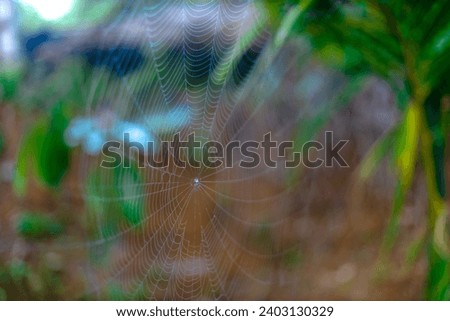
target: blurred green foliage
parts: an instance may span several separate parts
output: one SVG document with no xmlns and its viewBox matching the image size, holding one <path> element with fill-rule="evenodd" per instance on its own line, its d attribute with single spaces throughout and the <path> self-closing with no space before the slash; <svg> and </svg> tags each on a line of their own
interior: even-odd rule
<svg viewBox="0 0 450 321">
<path fill-rule="evenodd" d="M 47 130 L 44 135 L 38 161 L 38 165 L 40 176 L 46 185 L 53 187 L 57 187 L 60 183 L 69 166 L 70 149 L 66 144 L 64 140 L 64 133 L 69 123 L 69 117 L 64 109 L 63 105 L 59 104 L 53 108 L 49 124 Z"/>
<path fill-rule="evenodd" d="M 0 66 L 1 70 L 0 75 L 0 100 L 4 101 L 8 101 L 12 99 L 16 94 L 23 76 L 23 68 L 18 64 L 13 64 L 7 67 L 3 62 Z"/>
<path fill-rule="evenodd" d="M 7 264 L 0 266 L 0 300 L 63 300 L 65 294 L 60 272 L 56 270 L 51 269 L 43 264 L 39 264 L 37 267 L 33 267 L 24 261 L 20 260 L 14 260 Z"/>
<path fill-rule="evenodd" d="M 59 235 L 63 232 L 63 225 L 56 220 L 56 218 L 41 214 L 37 213 L 24 213 L 20 215 L 17 225 L 17 230 L 18 234 L 27 239 L 32 240 L 38 240 L 51 238 L 55 237 Z"/>
<path fill-rule="evenodd" d="M 360 166 L 360 179 L 368 179 L 383 158 L 389 157 L 396 172 L 398 181 L 392 209 L 380 253 L 380 263 L 387 265 L 389 253 L 394 245 L 405 200 L 419 169 L 425 173 L 429 203 L 427 235 L 424 241 L 418 242 L 413 251 L 420 251 L 422 246 L 427 245 L 429 272 L 425 298 L 436 300 L 450 300 L 450 259 L 446 221 L 445 150 L 445 142 L 450 132 L 450 108 L 445 108 L 444 100 L 450 95 L 450 82 L 448 76 L 450 69 L 450 0 L 424 1 L 401 0 L 397 1 L 372 0 L 335 1 L 331 0 L 264 0 L 273 28 L 278 28 L 275 38 L 275 45 L 278 50 L 289 35 L 300 37 L 309 42 L 317 59 L 347 75 L 348 79 L 338 96 L 302 129 L 296 134 L 300 146 L 322 128 L 334 113 L 337 105 L 345 105 L 359 89 L 366 76 L 375 74 L 388 82 L 396 94 L 399 110 L 403 112 L 403 117 L 396 126 L 373 146 Z M 23 105 L 38 106 L 50 110 L 37 120 L 22 140 L 17 159 L 14 187 L 17 195 L 24 195 L 30 177 L 36 178 L 42 185 L 52 188 L 59 187 L 70 166 L 71 149 L 64 143 L 64 133 L 69 123 L 73 109 L 86 105 L 86 93 L 80 91 L 90 75 L 81 59 L 70 58 L 48 77 L 43 78 L 31 95 L 23 95 L 18 85 L 23 79 L 23 70 L 18 67 L 0 72 L 0 97 L 4 100 L 19 102 Z M 100 238 L 107 239 L 117 234 L 120 225 L 137 226 L 142 222 L 145 204 L 139 196 L 145 193 L 140 173 L 136 168 L 115 168 L 112 175 L 101 175 L 101 169 L 92 172 L 87 183 L 88 206 L 98 213 L 104 213 L 103 220 L 92 225 L 102 227 Z M 17 232 L 28 240 L 40 240 L 57 236 L 63 232 L 63 225 L 50 216 L 33 213 L 23 213 L 18 220 Z M 95 22 L 104 19 L 120 6 L 109 1 L 99 1 L 92 5 L 78 0 L 73 15 L 51 25 L 63 28 L 79 25 L 81 21 Z M 24 283 L 30 269 L 23 261 L 0 271 L 0 299 L 8 298 L 8 290 L 13 284 Z M 128 79 L 134 90 L 142 92 L 156 75 L 148 76 L 146 67 Z M 21 13 L 28 29 L 45 26 L 36 13 L 22 8 Z M 297 251 L 292 250 L 283 259 L 286 266 L 297 265 L 301 259 Z M 219 82 L 224 81 L 229 67 L 220 65 L 211 76 Z M 270 238 L 270 230 L 262 228 L 257 241 L 261 244 Z M 120 299 L 123 295 L 118 288 L 111 288 L 111 296 Z M 255 38 L 250 32 L 243 40 L 242 49 Z M 100 83 L 95 89 L 100 93 L 107 84 Z M 0 132 L 0 154 L 5 142 Z"/>
<path fill-rule="evenodd" d="M 294 247 L 285 252 L 282 258 L 282 263 L 285 268 L 289 269 L 293 269 L 297 267 L 301 262 L 302 260 L 301 253 L 299 249 L 295 247 Z"/>
<path fill-rule="evenodd" d="M 394 243 L 404 202 L 419 166 L 423 168 L 426 178 L 429 204 L 428 248 L 430 270 L 426 295 L 428 299 L 450 299 L 450 282 L 449 277 L 450 257 L 446 219 L 449 211 L 446 207 L 445 168 L 445 138 L 448 133 L 448 112 L 443 109 L 443 101 L 450 93 L 448 78 L 450 65 L 450 0 L 439 0 L 434 2 L 405 0 L 396 1 L 374 0 L 332 1 L 293 1 L 266 1 L 273 23 L 283 29 L 283 11 L 297 12 L 296 23 L 283 33 L 296 33 L 310 41 L 319 59 L 340 70 L 352 78 L 362 75 L 375 74 L 387 81 L 397 95 L 398 106 L 404 113 L 403 118 L 393 130 L 380 140 L 367 156 L 361 167 L 361 178 L 367 178 L 382 158 L 387 155 L 391 156 L 398 178 L 398 185 L 394 201 L 392 215 L 387 228 L 381 251 L 380 264 L 386 266 L 388 254 Z"/>
<path fill-rule="evenodd" d="M 67 171 L 69 167 L 70 155 L 70 149 L 64 141 L 64 133 L 69 123 L 69 109 L 60 103 L 54 106 L 48 119 L 44 118 L 37 120 L 33 126 L 23 139 L 18 153 L 15 174 L 13 184 L 16 193 L 22 197 L 25 193 L 28 180 L 32 177 L 36 178 L 43 184 L 49 187 L 58 187 L 64 175 Z"/>
<path fill-rule="evenodd" d="M 144 200 L 141 196 L 145 194 L 140 172 L 133 164 L 130 168 L 121 167 L 117 167 L 113 169 L 98 168 L 93 170 L 89 176 L 87 184 L 87 203 L 94 213 L 103 213 L 101 222 L 98 222 L 98 217 L 93 218 L 97 222 L 91 226 L 101 226 L 100 237 L 107 238 L 116 235 L 120 226 L 124 223 L 131 227 L 139 226 L 144 214 Z M 104 174 L 108 173 L 112 170 L 112 176 Z"/>
</svg>

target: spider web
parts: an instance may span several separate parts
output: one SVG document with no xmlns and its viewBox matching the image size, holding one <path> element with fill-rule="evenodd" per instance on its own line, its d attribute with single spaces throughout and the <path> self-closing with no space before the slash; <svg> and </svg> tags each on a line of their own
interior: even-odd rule
<svg viewBox="0 0 450 321">
<path fill-rule="evenodd" d="M 85 176 L 84 193 L 88 212 L 86 223 L 92 241 L 89 245 L 94 273 L 90 290 L 103 298 L 119 292 L 121 297 L 129 299 L 240 299 L 263 298 L 280 282 L 275 273 L 283 257 L 295 244 L 282 236 L 290 228 L 293 194 L 286 182 L 288 172 L 279 158 L 275 169 L 261 164 L 255 168 L 240 168 L 237 163 L 244 158 L 236 153 L 232 168 L 178 168 L 171 164 L 166 168 L 136 167 L 137 160 L 131 160 L 132 166 L 109 169 L 99 167 L 102 156 L 82 155 L 81 173 Z M 144 62 L 129 54 L 114 62 L 116 74 L 106 67 L 94 72 L 90 80 L 89 114 L 102 130 L 113 131 L 120 120 L 145 132 L 144 137 L 154 139 L 156 151 L 160 142 L 169 140 L 176 131 L 184 138 L 191 132 L 202 140 L 214 140 L 226 145 L 229 141 L 262 140 L 265 133 L 271 132 L 273 139 L 281 141 L 290 137 L 299 117 L 297 109 L 276 94 L 299 59 L 299 48 L 292 48 L 280 56 L 269 51 L 270 36 L 265 28 L 266 18 L 253 2 L 247 1 L 134 1 L 114 23 L 103 30 L 103 46 L 114 49 L 125 43 L 143 53 Z M 141 67 L 132 73 L 121 72 L 137 65 Z"/>
</svg>

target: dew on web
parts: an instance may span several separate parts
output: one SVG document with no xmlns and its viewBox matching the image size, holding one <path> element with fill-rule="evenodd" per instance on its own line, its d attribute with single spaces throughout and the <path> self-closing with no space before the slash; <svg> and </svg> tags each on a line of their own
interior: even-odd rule
<svg viewBox="0 0 450 321">
<path fill-rule="evenodd" d="M 214 168 L 178 168 L 171 163 L 165 167 L 138 166 L 140 159 L 129 158 L 130 167 L 119 166 L 112 169 L 99 167 L 102 155 L 96 147 L 97 152 L 82 156 L 80 171 L 85 178 L 84 196 L 88 211 L 86 220 L 92 241 L 87 244 L 94 262 L 92 269 L 93 280 L 91 292 L 107 298 L 112 288 L 119 289 L 127 299 L 183 299 L 260 298 L 270 291 L 274 282 L 273 274 L 288 247 L 282 240 L 283 233 L 291 227 L 290 208 L 291 190 L 285 179 L 288 175 L 282 166 L 245 168 L 239 166 L 240 157 L 236 157 L 232 163 Z M 139 51 L 139 66 L 128 58 L 116 59 L 114 68 L 105 63 L 94 72 L 89 82 L 91 88 L 88 115 L 102 115 L 105 109 L 121 123 L 120 132 L 134 129 L 131 136 L 154 141 L 159 156 L 163 155 L 162 141 L 169 141 L 177 132 L 184 139 L 192 132 L 203 141 L 214 140 L 225 146 L 231 141 L 255 140 L 260 142 L 264 134 L 270 131 L 275 140 L 290 136 L 298 118 L 298 109 L 288 102 L 286 108 L 279 103 L 287 96 L 280 89 L 293 63 L 301 62 L 302 45 L 296 45 L 282 57 L 270 50 L 270 35 L 267 31 L 267 17 L 250 1 L 171 2 L 162 1 L 135 1 L 103 34 L 103 46 L 108 47 L 123 43 Z M 103 136 L 115 134 L 115 128 L 101 128 Z M 84 141 L 84 136 L 70 133 L 75 143 Z M 79 123 L 71 127 L 77 134 Z M 125 72 L 127 66 L 134 66 L 131 72 Z M 89 122 L 90 127 L 100 122 Z"/>
<path fill-rule="evenodd" d="M 194 191 L 198 191 L 198 190 L 200 186 L 200 181 L 198 177 L 196 177 L 195 179 L 194 177 L 192 184 L 194 188 Z"/>
</svg>

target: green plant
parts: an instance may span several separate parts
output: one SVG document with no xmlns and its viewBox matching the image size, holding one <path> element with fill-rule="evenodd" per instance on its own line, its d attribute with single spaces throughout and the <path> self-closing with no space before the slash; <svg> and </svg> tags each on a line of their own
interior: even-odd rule
<svg viewBox="0 0 450 321">
<path fill-rule="evenodd" d="M 450 264 L 446 223 L 448 213 L 445 203 L 446 197 L 445 174 L 445 138 L 448 133 L 449 112 L 444 107 L 444 98 L 450 94 L 450 84 L 447 78 L 450 69 L 450 0 L 439 0 L 432 3 L 423 0 L 415 1 L 410 0 L 390 1 L 379 0 L 349 1 L 291 1 L 267 2 L 275 25 L 279 24 L 285 28 L 281 14 L 283 10 L 295 13 L 295 21 L 285 33 L 296 32 L 309 40 L 319 58 L 353 78 L 363 75 L 375 74 L 386 80 L 397 94 L 398 106 L 403 112 L 403 117 L 396 127 L 376 144 L 361 165 L 361 178 L 368 178 L 381 159 L 390 153 L 396 170 L 398 181 L 392 212 L 381 248 L 380 263 L 385 266 L 387 256 L 394 243 L 405 199 L 419 168 L 423 169 L 426 179 L 428 199 L 428 219 L 427 234 L 429 273 L 426 297 L 430 299 L 450 300 Z"/>
<path fill-rule="evenodd" d="M 63 226 L 54 218 L 44 215 L 36 213 L 23 213 L 19 218 L 17 225 L 17 232 L 23 237 L 27 239 L 34 240 L 46 239 L 48 238 L 55 237 L 61 234 L 63 230 Z"/>
<path fill-rule="evenodd" d="M 39 182 L 49 187 L 58 187 L 69 167 L 70 155 L 70 149 L 64 141 L 64 132 L 68 125 L 69 121 L 68 109 L 63 105 L 58 103 L 54 107 L 48 117 L 43 117 L 37 121 L 23 139 L 18 152 L 16 166 L 16 170 L 13 183 L 14 191 L 20 196 L 25 195 L 27 182 L 30 177 L 37 177 Z"/>
</svg>

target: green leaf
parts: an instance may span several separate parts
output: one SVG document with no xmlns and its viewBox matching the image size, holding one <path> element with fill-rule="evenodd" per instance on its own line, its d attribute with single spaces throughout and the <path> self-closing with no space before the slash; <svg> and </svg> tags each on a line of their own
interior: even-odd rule
<svg viewBox="0 0 450 321">
<path fill-rule="evenodd" d="M 431 3 L 425 0 L 422 6 L 417 12 L 419 16 L 416 21 L 418 22 L 418 28 L 422 31 L 422 35 L 420 39 L 420 44 L 425 48 L 430 41 L 435 43 L 434 39 L 439 36 L 444 29 L 447 27 L 450 20 L 450 2 L 446 0 L 440 1 L 435 1 Z"/>
<path fill-rule="evenodd" d="M 429 270 L 428 274 L 426 292 L 426 296 L 427 300 L 450 300 L 450 260 L 440 255 L 436 250 L 433 245 L 429 246 L 428 254 Z"/>
<path fill-rule="evenodd" d="M 394 148 L 394 156 L 400 183 L 403 190 L 407 190 L 410 186 L 414 175 L 417 156 L 421 119 L 419 106 L 413 103 L 412 102 L 405 113 L 402 123 L 397 135 Z"/>
<path fill-rule="evenodd" d="M 398 233 L 399 228 L 399 224 L 405 200 L 407 189 L 403 184 L 403 182 L 399 181 L 396 187 L 393 206 L 391 214 L 388 221 L 386 229 L 385 229 L 380 250 L 378 261 L 376 264 L 376 269 L 380 272 L 384 272 L 388 267 L 388 257 L 395 243 Z"/>
<path fill-rule="evenodd" d="M 39 162 L 40 176 L 44 182 L 46 184 L 51 187 L 57 187 L 60 183 L 65 173 L 67 172 L 69 164 L 69 148 L 65 144 L 61 137 L 62 133 L 54 130 L 49 130 L 46 134 L 44 138 L 40 155 Z"/>
<path fill-rule="evenodd" d="M 133 166 L 129 168 L 117 167 L 112 169 L 100 168 L 92 170 L 87 183 L 87 199 L 89 208 L 92 210 L 92 224 L 98 225 L 94 233 L 100 233 L 97 237 L 107 238 L 114 235 L 118 232 L 119 225 L 125 223 L 131 226 L 138 226 L 143 218 L 145 193 L 141 176 L 137 168 Z"/>
<path fill-rule="evenodd" d="M 446 188 L 445 165 L 445 141 L 444 130 L 442 120 L 443 113 L 441 111 L 441 92 L 435 91 L 430 94 L 425 103 L 425 114 L 427 122 L 427 126 L 431 134 L 433 159 L 434 165 L 436 188 L 443 199 L 446 195 Z"/>
<path fill-rule="evenodd" d="M 63 226 L 53 218 L 45 215 L 34 213 L 25 213 L 20 216 L 17 225 L 17 232 L 23 237 L 27 239 L 36 240 L 51 238 L 55 237 L 59 235 L 63 232 Z"/>
<path fill-rule="evenodd" d="M 360 3 L 351 2 L 340 7 L 328 14 L 310 21 L 307 26 L 307 30 L 311 35 L 311 42 L 320 54 L 324 49 L 334 48 L 331 56 L 342 55 L 342 52 L 346 55 L 337 60 L 335 66 L 352 75 L 356 73 L 361 73 L 374 72 L 386 78 L 390 78 L 394 72 L 402 72 L 402 49 L 400 44 L 392 33 L 385 22 L 382 12 L 375 7 Z"/>
<path fill-rule="evenodd" d="M 16 168 L 13 183 L 13 189 L 18 196 L 24 196 L 26 192 L 26 187 L 28 179 L 32 176 L 37 174 L 38 166 L 38 158 L 40 154 L 40 148 L 42 145 L 44 140 L 48 125 L 47 121 L 44 119 L 39 119 L 24 137 L 21 142 L 16 161 Z"/>
<path fill-rule="evenodd" d="M 64 143 L 64 132 L 68 125 L 69 121 L 66 108 L 61 104 L 57 104 L 53 109 L 49 120 L 42 118 L 37 121 L 26 136 L 22 140 L 19 150 L 16 163 L 16 169 L 13 182 L 13 186 L 15 193 L 19 196 L 24 196 L 28 179 L 33 176 L 39 178 L 42 183 L 49 187 L 58 187 L 69 166 L 70 152 L 70 148 Z"/>
<path fill-rule="evenodd" d="M 363 181 L 367 179 L 371 176 L 382 160 L 386 157 L 388 153 L 391 149 L 397 129 L 395 128 L 379 139 L 375 142 L 371 148 L 366 154 L 364 158 L 360 163 L 358 172 L 360 177 Z"/>
<path fill-rule="evenodd" d="M 282 44 L 284 44 L 286 39 L 290 34 L 296 22 L 308 8 L 315 0 L 305 0 L 300 2 L 300 3 L 289 10 L 286 15 L 283 19 L 280 28 L 275 36 L 274 43 L 274 48 L 280 48 Z"/>
<path fill-rule="evenodd" d="M 394 197 L 394 201 L 392 211 L 383 238 L 380 250 L 380 255 L 377 264 L 377 268 L 382 271 L 386 268 L 387 262 L 387 258 L 395 242 L 399 228 L 399 223 L 405 201 L 406 195 L 411 186 L 414 177 L 418 146 L 420 126 L 420 110 L 416 104 L 410 103 L 398 130 L 395 133 L 394 157 L 396 164 L 398 181 Z"/>
<path fill-rule="evenodd" d="M 405 261 L 409 266 L 410 268 L 420 257 L 420 255 L 424 249 L 424 248 L 427 244 L 426 243 L 426 235 L 422 234 L 411 242 L 408 246 L 406 252 L 405 257 Z"/>
<path fill-rule="evenodd" d="M 46 185 L 52 187 L 57 187 L 60 183 L 69 166 L 70 148 L 65 143 L 64 138 L 64 134 L 69 122 L 68 118 L 62 105 L 58 104 L 53 110 L 49 128 L 44 136 L 39 154 L 39 173 L 41 178 Z"/>
<path fill-rule="evenodd" d="M 0 66 L 1 71 L 0 72 L 0 99 L 5 100 L 11 100 L 15 96 L 18 86 L 20 83 L 23 74 L 21 66 L 18 65 L 6 66 L 2 63 Z"/>
<path fill-rule="evenodd" d="M 282 22 L 284 17 L 288 10 L 290 6 L 298 5 L 299 1 L 297 0 L 264 0 L 263 2 L 269 16 L 269 22 L 270 22 L 272 26 L 279 26 Z"/>
</svg>

